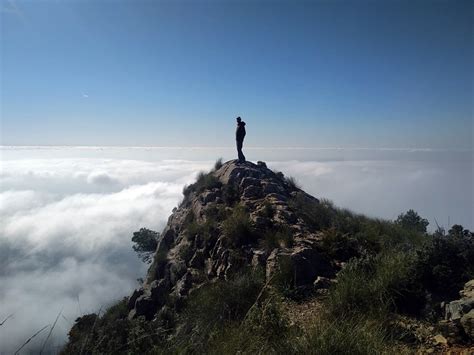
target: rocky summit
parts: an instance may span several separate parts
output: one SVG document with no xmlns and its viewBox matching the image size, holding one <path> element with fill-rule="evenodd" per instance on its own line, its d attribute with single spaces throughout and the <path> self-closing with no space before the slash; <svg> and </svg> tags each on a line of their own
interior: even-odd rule
<svg viewBox="0 0 474 355">
<path fill-rule="evenodd" d="M 264 162 L 253 163 L 249 162 L 240 163 L 235 160 L 227 162 L 207 175 L 202 175 L 195 184 L 184 189 L 185 196 L 179 207 L 174 209 L 160 237 L 153 261 L 143 286 L 133 292 L 128 304 L 130 309 L 129 318 L 141 316 L 151 320 L 172 298 L 174 305 L 182 303 L 190 292 L 213 279 L 228 279 L 236 272 L 247 266 L 264 268 L 266 275 L 266 280 L 270 280 L 283 264 L 289 266 L 295 286 L 312 287 L 315 282 L 322 285 L 335 275 L 338 265 L 320 252 L 321 233 L 306 222 L 292 205 L 299 201 L 311 204 L 318 204 L 319 200 L 298 188 L 292 179 L 286 179 L 282 173 L 276 173 L 269 169 Z M 232 216 L 236 210 L 243 215 L 247 214 L 250 227 L 243 240 L 231 240 L 242 236 L 233 231 L 231 226 L 227 228 L 223 216 Z M 261 240 L 269 229 L 281 234 L 281 240 L 274 240 L 272 245 L 264 245 Z"/>
</svg>

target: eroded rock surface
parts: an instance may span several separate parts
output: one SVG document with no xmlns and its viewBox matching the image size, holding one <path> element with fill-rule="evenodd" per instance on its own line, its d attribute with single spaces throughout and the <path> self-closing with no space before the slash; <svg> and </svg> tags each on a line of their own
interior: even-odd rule
<svg viewBox="0 0 474 355">
<path fill-rule="evenodd" d="M 262 162 L 257 163 L 229 161 L 208 176 L 209 183 L 189 187 L 183 201 L 178 208 L 174 209 L 160 237 L 153 261 L 148 271 L 146 280 L 141 288 L 134 291 L 129 300 L 129 318 L 143 316 L 147 319 L 153 319 L 169 302 L 180 303 L 195 288 L 214 279 L 226 279 L 246 266 L 259 267 L 266 270 L 267 279 L 285 267 L 287 272 L 293 273 L 295 285 L 300 286 L 319 284 L 318 280 L 327 280 L 335 276 L 335 265 L 319 249 L 319 231 L 311 229 L 291 206 L 291 201 L 297 198 L 310 203 L 319 203 L 318 199 L 307 194 L 285 179 L 283 174 L 273 172 Z M 246 209 L 252 228 L 251 235 L 239 246 L 225 233 L 224 220 L 237 208 Z M 276 228 L 283 230 L 291 241 L 270 247 L 261 245 L 265 235 L 270 230 L 276 233 Z"/>
</svg>

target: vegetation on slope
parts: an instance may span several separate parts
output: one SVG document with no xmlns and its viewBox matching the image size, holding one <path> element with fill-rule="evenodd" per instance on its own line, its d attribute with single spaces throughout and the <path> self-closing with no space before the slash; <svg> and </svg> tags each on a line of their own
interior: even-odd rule
<svg viewBox="0 0 474 355">
<path fill-rule="evenodd" d="M 344 265 L 326 294 L 305 294 L 303 300 L 291 280 L 292 275 L 283 266 L 278 277 L 266 280 L 262 269 L 244 267 L 227 280 L 211 280 L 190 294 L 185 303 L 175 310 L 177 303 L 169 302 L 152 321 L 145 321 L 143 317 L 128 320 L 126 299 L 111 307 L 102 316 L 91 314 L 79 318 L 70 333 L 70 340 L 63 353 L 114 354 L 165 354 L 173 353 L 248 354 L 252 353 L 371 354 L 411 352 L 417 345 L 394 321 L 399 315 L 432 322 L 441 317 L 440 310 L 433 306 L 435 301 L 454 299 L 464 282 L 474 277 L 474 253 L 473 234 L 460 226 L 454 226 L 446 234 L 441 228 L 432 234 L 426 232 L 427 221 L 411 210 L 400 215 L 395 222 L 371 218 L 338 208 L 328 201 L 310 201 L 297 194 L 288 202 L 293 211 L 322 236 L 320 247 L 324 253 Z M 271 225 L 264 231 L 257 229 L 250 220 L 247 212 L 234 198 L 230 208 L 208 208 L 205 222 L 198 223 L 191 214 L 186 220 L 187 239 L 200 235 L 204 241 L 214 236 L 216 229 L 221 228 L 231 248 L 238 248 L 245 244 L 262 245 L 269 250 L 280 246 L 285 247 L 293 242 L 291 232 L 285 226 Z M 293 322 L 285 304 L 305 303 L 308 297 L 317 299 L 319 311 L 307 315 L 304 324 Z M 185 193 L 196 192 L 215 187 L 218 183 L 203 174 L 196 183 L 185 189 Z M 144 253 L 147 245 L 153 245 L 142 238 L 135 238 L 136 250 Z M 271 205 L 261 210 L 262 215 L 272 216 L 274 211 Z M 154 236 L 153 232 L 139 235 Z"/>
</svg>

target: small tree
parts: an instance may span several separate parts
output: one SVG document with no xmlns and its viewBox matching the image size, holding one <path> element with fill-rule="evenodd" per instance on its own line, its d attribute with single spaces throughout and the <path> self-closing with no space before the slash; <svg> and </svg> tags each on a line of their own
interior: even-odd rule
<svg viewBox="0 0 474 355">
<path fill-rule="evenodd" d="M 399 215 L 395 222 L 405 228 L 414 230 L 423 233 L 427 233 L 427 227 L 429 224 L 428 220 L 421 217 L 414 210 L 410 209 L 405 213 Z"/>
<path fill-rule="evenodd" d="M 150 263 L 157 246 L 159 235 L 159 233 L 146 228 L 142 228 L 138 231 L 133 233 L 132 241 L 134 244 L 133 249 L 138 255 L 141 260 L 146 263 Z"/>
<path fill-rule="evenodd" d="M 473 233 L 467 229 L 463 229 L 465 228 L 461 225 L 456 224 L 451 227 L 452 228 L 448 231 L 448 235 L 451 237 L 464 238 L 469 238 L 473 236 Z"/>
</svg>

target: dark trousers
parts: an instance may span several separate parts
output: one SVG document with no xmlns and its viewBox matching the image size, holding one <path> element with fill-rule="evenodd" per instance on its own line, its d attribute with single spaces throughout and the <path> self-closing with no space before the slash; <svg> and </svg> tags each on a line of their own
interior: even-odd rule
<svg viewBox="0 0 474 355">
<path fill-rule="evenodd" d="M 243 141 L 244 140 L 236 140 L 238 156 L 238 160 L 242 162 L 246 160 L 246 159 L 242 151 Z"/>
</svg>

